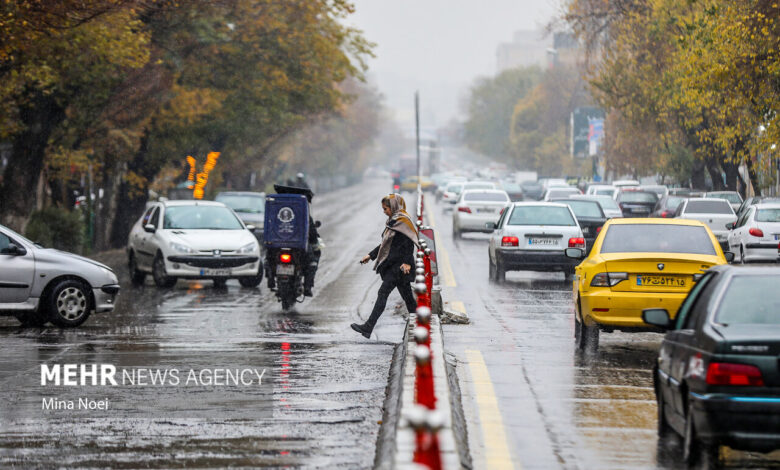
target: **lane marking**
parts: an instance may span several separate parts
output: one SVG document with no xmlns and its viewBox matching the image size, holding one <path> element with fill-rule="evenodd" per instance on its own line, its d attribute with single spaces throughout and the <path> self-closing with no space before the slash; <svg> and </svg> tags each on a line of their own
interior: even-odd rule
<svg viewBox="0 0 780 470">
<path fill-rule="evenodd" d="M 434 230 L 434 237 L 437 250 L 437 256 L 439 272 L 441 275 L 445 287 L 457 287 L 454 274 L 452 270 L 448 255 L 440 236 L 435 221 L 432 210 L 426 208 L 430 225 Z"/>
<path fill-rule="evenodd" d="M 507 442 L 501 415 L 490 376 L 482 355 L 479 350 L 465 350 L 474 386 L 486 457 L 486 468 L 493 469 L 502 469 L 510 470 L 514 469 Z"/>
<path fill-rule="evenodd" d="M 464 303 L 460 301 L 451 301 L 449 304 L 453 311 L 466 315 L 466 311 Z"/>
</svg>

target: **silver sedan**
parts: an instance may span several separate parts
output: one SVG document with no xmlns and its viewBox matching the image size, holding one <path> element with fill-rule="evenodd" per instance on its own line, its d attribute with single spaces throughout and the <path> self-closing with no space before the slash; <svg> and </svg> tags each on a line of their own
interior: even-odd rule
<svg viewBox="0 0 780 470">
<path fill-rule="evenodd" d="M 49 322 L 61 327 L 73 327 L 81 325 L 94 312 L 108 312 L 114 310 L 115 298 L 120 288 L 117 277 L 109 267 L 78 255 L 40 246 L 0 224 L 0 311 L 0 315 L 14 316 L 26 325 L 42 326 Z"/>
</svg>

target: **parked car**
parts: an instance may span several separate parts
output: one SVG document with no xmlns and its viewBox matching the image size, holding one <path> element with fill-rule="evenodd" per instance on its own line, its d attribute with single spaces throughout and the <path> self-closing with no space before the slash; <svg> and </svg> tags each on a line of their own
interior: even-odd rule
<svg viewBox="0 0 780 470">
<path fill-rule="evenodd" d="M 549 271 L 563 272 L 569 277 L 574 271 L 575 262 L 565 256 L 564 250 L 569 247 L 577 247 L 584 251 L 586 247 L 584 235 L 571 208 L 567 204 L 544 202 L 522 202 L 509 205 L 496 223 L 487 222 L 486 227 L 492 230 L 489 242 L 489 276 L 492 281 L 503 282 L 507 271 L 516 270 Z"/>
<path fill-rule="evenodd" d="M 251 231 L 252 227 L 246 226 L 231 209 L 219 202 L 207 201 L 165 201 L 151 204 L 134 225 L 129 236 L 127 248 L 129 272 L 133 283 L 141 284 L 150 272 L 157 287 L 172 287 L 178 279 L 211 279 L 215 286 L 222 287 L 231 278 L 238 279 L 243 287 L 257 287 L 262 280 L 263 268 L 259 244 Z"/>
<path fill-rule="evenodd" d="M 780 203 L 763 203 L 749 207 L 746 213 L 741 216 L 734 224 L 729 224 L 729 232 L 727 237 L 729 250 L 735 253 L 735 259 L 741 263 L 756 262 L 776 262 L 778 242 L 780 241 Z"/>
<path fill-rule="evenodd" d="M 84 323 L 92 313 L 110 312 L 114 310 L 115 299 L 120 289 L 117 277 L 110 267 L 87 258 L 70 253 L 41 246 L 0 224 L 0 315 L 15 316 L 23 325 L 42 326 L 49 322 L 60 327 L 75 327 Z"/>
<path fill-rule="evenodd" d="M 737 212 L 743 201 L 741 195 L 736 191 L 713 191 L 704 193 L 703 197 L 708 198 L 718 198 L 727 200 L 731 205 L 735 213 Z"/>
<path fill-rule="evenodd" d="M 265 192 L 226 192 L 218 192 L 215 198 L 216 202 L 221 202 L 233 210 L 246 225 L 255 227 L 253 232 L 261 247 L 263 246 L 265 199 Z"/>
<path fill-rule="evenodd" d="M 728 250 L 728 238 L 729 232 L 727 225 L 735 222 L 737 218 L 730 204 L 725 199 L 707 198 L 693 198 L 684 200 L 675 213 L 675 218 L 689 219 L 698 220 L 708 225 L 711 230 L 721 245 L 724 251 Z"/>
<path fill-rule="evenodd" d="M 668 187 L 664 185 L 640 185 L 641 190 L 655 193 L 659 199 L 667 195 L 668 195 L 669 191 Z"/>
<path fill-rule="evenodd" d="M 636 190 L 621 190 L 616 197 L 616 201 L 621 209 L 624 217 L 648 217 L 653 210 L 658 200 L 657 194 L 651 192 Z"/>
<path fill-rule="evenodd" d="M 566 249 L 566 255 L 577 260 L 583 260 L 576 268 L 576 279 L 573 285 L 575 304 L 575 342 L 578 350 L 597 351 L 600 331 L 647 331 L 649 326 L 642 320 L 642 309 L 660 306 L 674 313 L 702 273 L 714 265 L 725 264 L 733 258 L 733 253 L 724 253 L 710 229 L 704 223 L 694 220 L 647 218 L 623 218 L 606 221 L 587 259 L 584 249 Z"/>
<path fill-rule="evenodd" d="M 677 209 L 688 196 L 678 196 L 669 194 L 660 198 L 656 204 L 650 216 L 652 217 L 673 218 Z"/>
<path fill-rule="evenodd" d="M 622 211 L 616 201 L 610 195 L 574 195 L 569 197 L 572 199 L 576 199 L 589 200 L 598 202 L 607 218 L 618 218 L 623 217 Z"/>
<path fill-rule="evenodd" d="M 720 446 L 725 445 L 738 450 L 769 452 L 780 448 L 780 371 L 777 363 L 780 346 L 780 270 L 776 267 L 752 267 L 716 266 L 707 271 L 691 291 L 673 319 L 669 309 L 646 309 L 642 315 L 645 323 L 667 330 L 653 372 L 654 386 L 658 408 L 658 429 L 660 435 L 672 430 L 683 438 L 683 459 L 692 464 L 702 461 L 710 468 L 716 465 Z"/>
<path fill-rule="evenodd" d="M 554 186 L 546 189 L 542 198 L 543 201 L 552 201 L 558 199 L 564 199 L 568 198 L 573 195 L 579 195 L 583 193 L 577 188 L 569 186 L 567 187 L 560 187 Z"/>
<path fill-rule="evenodd" d="M 607 219 L 598 201 L 578 199 L 555 200 L 557 202 L 567 204 L 573 211 L 583 234 L 586 244 L 586 256 L 589 254 L 595 240 Z"/>
<path fill-rule="evenodd" d="M 509 197 L 505 191 L 492 189 L 464 189 L 460 196 L 453 213 L 453 238 L 460 238 L 464 232 L 490 232 L 493 230 L 486 227 L 485 223 L 497 221 L 502 211 L 511 201 Z"/>
</svg>

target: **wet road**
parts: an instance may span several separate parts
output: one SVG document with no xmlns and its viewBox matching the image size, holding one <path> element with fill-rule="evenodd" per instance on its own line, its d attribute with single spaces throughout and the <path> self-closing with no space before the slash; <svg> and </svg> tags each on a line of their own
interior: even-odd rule
<svg viewBox="0 0 780 470">
<path fill-rule="evenodd" d="M 585 357 L 575 353 L 573 335 L 573 310 L 571 284 L 559 273 L 508 272 L 506 283 L 499 285 L 488 282 L 487 234 L 465 234 L 462 240 L 452 238 L 451 213 L 444 210 L 445 204 L 428 205 L 430 220 L 438 230 L 440 263 L 445 264 L 440 271 L 446 308 L 467 311 L 471 325 L 444 325 L 444 348 L 456 363 L 474 468 L 529 469 L 567 468 L 572 469 L 682 468 L 679 442 L 673 435 L 660 441 L 656 434 L 656 405 L 652 385 L 651 371 L 662 336 L 658 334 L 602 333 L 598 355 Z M 768 456 L 726 452 L 728 467 L 780 468 L 780 452 Z"/>
<path fill-rule="evenodd" d="M 392 310 L 401 298 L 392 295 L 386 312 L 370 341 L 353 333 L 348 324 L 366 319 L 378 288 L 378 277 L 356 261 L 377 244 L 384 219 L 378 202 L 390 183 L 371 181 L 361 186 L 315 198 L 313 215 L 324 223 L 321 232 L 326 244 L 313 297 L 286 314 L 264 284 L 258 289 L 247 289 L 230 280 L 227 289 L 215 289 L 210 282 L 183 282 L 168 290 L 156 288 L 149 277 L 142 288 L 129 285 L 123 252 L 108 253 L 101 257 L 119 272 L 122 289 L 115 313 L 94 315 L 80 329 L 20 328 L 12 317 L 0 319 L 0 468 L 107 467 L 120 468 L 225 467 L 337 468 L 367 468 L 372 466 L 393 350 L 402 339 L 404 319 Z M 118 370 L 179 370 L 179 383 L 145 386 L 86 387 L 40 386 L 40 365 L 59 363 L 114 364 Z M 107 399 L 109 410 L 42 410 L 42 397 Z M 225 377 L 214 370 L 264 370 L 263 380 L 250 385 L 225 383 Z M 184 384 L 187 370 L 208 373 L 197 382 Z"/>
</svg>

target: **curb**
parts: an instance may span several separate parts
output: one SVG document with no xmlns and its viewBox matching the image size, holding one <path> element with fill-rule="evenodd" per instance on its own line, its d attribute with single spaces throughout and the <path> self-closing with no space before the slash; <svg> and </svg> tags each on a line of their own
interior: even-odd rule
<svg viewBox="0 0 780 470">
<path fill-rule="evenodd" d="M 441 324 L 438 315 L 431 315 L 430 325 L 431 329 L 430 337 L 431 343 L 430 347 L 433 360 L 434 389 L 436 398 L 436 409 L 444 418 L 444 425 L 438 433 L 439 445 L 441 453 L 442 468 L 452 470 L 462 468 L 452 425 L 452 417 L 450 393 L 447 376 L 442 338 Z M 400 413 L 396 435 L 396 443 L 394 459 L 394 468 L 402 469 L 419 468 L 412 464 L 415 447 L 415 432 L 404 417 L 405 413 L 415 405 L 415 372 L 416 364 L 414 356 L 415 343 L 409 330 L 415 325 L 411 322 L 407 325 L 406 340 L 406 353 L 404 363 Z"/>
</svg>

